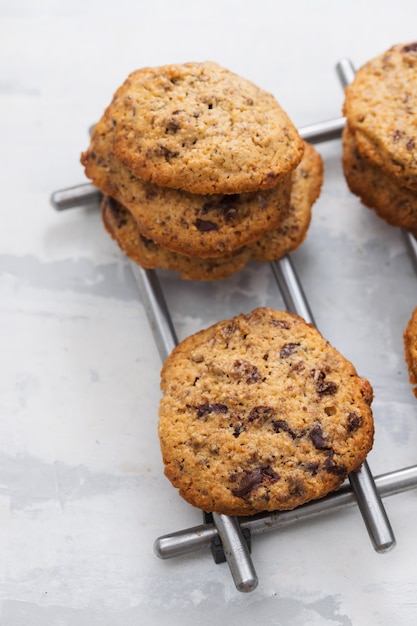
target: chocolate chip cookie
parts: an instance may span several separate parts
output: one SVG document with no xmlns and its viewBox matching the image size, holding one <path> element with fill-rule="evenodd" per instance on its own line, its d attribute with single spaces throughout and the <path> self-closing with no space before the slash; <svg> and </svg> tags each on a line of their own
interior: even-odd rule
<svg viewBox="0 0 417 626">
<path fill-rule="evenodd" d="M 247 515 L 259 512 L 290 509 L 338 488 L 350 472 L 360 468 L 373 444 L 372 388 L 369 382 L 358 375 L 353 365 L 325 340 L 315 328 L 296 315 L 266 308 L 258 309 L 215 324 L 185 339 L 171 353 L 161 371 L 162 396 L 159 413 L 159 436 L 166 475 L 187 502 L 207 512 L 213 511 L 229 515 Z"/>
<path fill-rule="evenodd" d="M 297 166 L 303 154 L 303 143 L 294 125 L 273 96 L 256 85 L 213 62 L 201 62 L 141 69 L 132 73 L 117 91 L 112 102 L 112 118 L 115 128 L 114 154 L 137 177 L 161 186 L 176 188 L 199 194 L 239 194 L 273 187 Z"/>
</svg>

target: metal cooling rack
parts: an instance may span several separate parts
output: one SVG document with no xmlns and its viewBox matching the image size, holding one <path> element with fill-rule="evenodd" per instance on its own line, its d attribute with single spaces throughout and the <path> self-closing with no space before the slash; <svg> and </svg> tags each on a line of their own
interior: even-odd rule
<svg viewBox="0 0 417 626">
<path fill-rule="evenodd" d="M 382 501 L 383 497 L 397 494 L 417 487 L 417 465 L 373 477 L 366 461 L 359 471 L 351 474 L 339 490 L 329 494 L 322 499 L 310 502 L 291 511 L 283 511 L 239 518 L 216 514 L 204 514 L 204 523 L 198 526 L 168 534 L 156 539 L 154 546 L 155 554 L 162 559 L 167 559 L 210 547 L 216 563 L 227 561 L 236 587 L 241 592 L 252 592 L 259 582 L 250 554 L 251 536 L 280 529 L 290 524 L 356 505 L 360 510 L 373 547 L 378 552 L 386 552 L 395 546 L 395 538 Z M 162 363 L 178 343 L 176 333 L 158 276 L 156 271 L 143 269 L 131 261 L 132 269 Z M 289 254 L 281 259 L 270 264 L 275 279 L 288 311 L 296 313 L 314 325 L 314 318 Z M 54 209 L 61 210 L 89 205 L 97 206 L 101 198 L 101 193 L 90 182 L 54 192 L 50 198 Z M 313 144 L 340 138 L 346 120 L 342 117 L 301 128 L 299 132 L 303 139 Z M 349 59 L 342 59 L 335 67 L 342 86 L 349 84 L 354 77 L 354 69 Z M 408 231 L 402 231 L 407 249 L 414 267 L 417 273 L 417 241 Z"/>
</svg>

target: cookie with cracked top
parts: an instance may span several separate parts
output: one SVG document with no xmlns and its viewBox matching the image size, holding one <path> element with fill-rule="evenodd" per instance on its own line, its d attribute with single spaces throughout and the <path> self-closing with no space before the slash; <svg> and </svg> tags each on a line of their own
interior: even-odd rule
<svg viewBox="0 0 417 626">
<path fill-rule="evenodd" d="M 173 252 L 144 237 L 140 232 L 138 225 L 131 212 L 115 200 L 107 196 L 102 200 L 101 213 L 105 228 L 127 256 L 146 269 L 162 268 L 179 272 L 182 278 L 194 280 L 217 280 L 225 278 L 241 270 L 251 260 L 262 262 L 276 260 L 300 246 L 306 236 L 311 217 L 311 207 L 319 195 L 323 179 L 323 166 L 321 157 L 311 145 L 306 144 L 303 159 L 292 175 L 292 186 L 289 210 L 278 228 L 262 236 L 255 242 L 220 257 L 205 259 L 190 257 Z"/>
<path fill-rule="evenodd" d="M 146 238 L 176 253 L 203 258 L 218 257 L 251 243 L 267 232 L 278 227 L 289 207 L 291 187 L 291 174 L 287 175 L 273 188 L 240 194 L 195 194 L 150 183 L 134 176 L 127 167 L 115 158 L 113 146 L 115 135 L 111 105 L 94 128 L 88 150 L 81 155 L 87 177 L 106 194 L 114 198 L 129 210 L 137 222 L 140 233 Z"/>
<path fill-rule="evenodd" d="M 371 408 L 373 393 L 370 383 L 358 375 L 353 365 L 325 340 L 318 330 L 297 315 L 265 308 L 260 308 L 218 323 L 185 339 L 172 352 L 161 370 L 161 397 L 158 430 L 166 475 L 185 500 L 204 511 L 235 515 L 248 515 L 263 511 L 288 510 L 337 489 L 349 473 L 360 468 L 373 444 L 374 429 Z"/>
<path fill-rule="evenodd" d="M 409 379 L 414 394 L 417 398 L 417 306 L 413 311 L 403 334 L 405 357 L 406 362 L 408 367 Z"/>
<path fill-rule="evenodd" d="M 116 156 L 135 176 L 162 186 L 176 188 L 199 194 L 230 194 L 250 192 L 273 187 L 295 168 L 302 157 L 303 143 L 296 129 L 273 95 L 247 80 L 213 62 L 206 61 L 139 69 L 131 73 L 122 86 L 117 90 L 112 103 L 112 116 L 115 126 L 114 152 Z"/>
<path fill-rule="evenodd" d="M 400 185 L 416 191 L 417 186 L 417 43 L 396 44 L 385 52 L 365 64 L 358 70 L 352 83 L 345 90 L 345 99 L 343 111 L 354 134 L 359 153 L 370 162 L 395 179 Z"/>
<path fill-rule="evenodd" d="M 387 174 L 380 168 L 375 166 L 360 154 L 356 142 L 355 135 L 348 124 L 344 128 L 342 137 L 343 145 L 343 156 L 342 161 L 345 178 L 349 188 L 355 195 L 359 196 L 363 204 L 369 208 L 374 210 L 377 215 L 392 226 L 406 228 L 417 236 L 417 192 L 399 185 L 396 179 Z"/>
</svg>

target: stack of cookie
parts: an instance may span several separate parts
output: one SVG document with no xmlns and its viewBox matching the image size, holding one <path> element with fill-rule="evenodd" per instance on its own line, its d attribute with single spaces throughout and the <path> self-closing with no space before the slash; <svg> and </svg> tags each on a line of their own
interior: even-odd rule
<svg viewBox="0 0 417 626">
<path fill-rule="evenodd" d="M 417 43 L 395 45 L 386 52 L 365 64 L 356 74 L 354 81 L 345 91 L 344 113 L 347 122 L 343 135 L 343 167 L 349 189 L 361 198 L 362 203 L 371 208 L 390 225 L 404 227 L 417 236 Z"/>
<path fill-rule="evenodd" d="M 320 193 L 323 171 L 321 158 L 314 148 L 304 143 L 290 120 L 272 95 L 246 80 L 212 62 L 146 68 L 133 72 L 117 91 L 101 119 L 94 127 L 89 148 L 80 158 L 87 176 L 104 194 L 101 210 L 105 228 L 128 256 L 145 268 L 162 268 L 177 271 L 184 278 L 204 280 L 225 278 L 241 269 L 252 259 L 262 262 L 277 259 L 298 247 L 305 238 L 311 217 L 311 208 Z"/>
</svg>

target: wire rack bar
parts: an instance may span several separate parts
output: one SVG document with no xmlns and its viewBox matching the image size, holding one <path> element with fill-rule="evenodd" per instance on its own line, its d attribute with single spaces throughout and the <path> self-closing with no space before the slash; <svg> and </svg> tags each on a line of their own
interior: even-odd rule
<svg viewBox="0 0 417 626">
<path fill-rule="evenodd" d="M 357 502 L 352 487 L 349 483 L 345 483 L 338 491 L 330 493 L 326 497 L 307 503 L 289 511 L 281 511 L 273 513 L 266 513 L 246 518 L 238 518 L 242 529 L 248 529 L 252 535 L 267 533 L 287 527 L 297 523 L 303 522 L 355 506 Z M 195 527 L 172 533 L 159 537 L 154 544 L 154 551 L 160 559 L 167 559 L 184 555 L 203 548 L 207 548 L 216 536 L 217 532 L 213 524 L 204 524 Z M 375 476 L 375 483 L 381 497 L 386 497 L 402 493 L 417 488 L 417 465 Z"/>
<path fill-rule="evenodd" d="M 417 274 L 417 242 L 415 238 L 412 233 L 408 231 L 403 229 L 402 232 L 408 252 L 412 262 L 415 271 Z"/>
<path fill-rule="evenodd" d="M 135 263 L 131 262 L 132 269 L 141 297 L 161 360 L 164 362 L 178 342 L 175 330 L 167 304 L 156 272 L 152 270 L 144 270 Z M 239 591 L 246 592 L 253 591 L 258 583 L 258 578 L 244 537 L 240 526 L 236 518 L 218 514 L 213 514 L 213 522 L 223 547 L 223 551 L 236 587 Z"/>
<path fill-rule="evenodd" d="M 349 479 L 369 535 L 375 550 L 379 552 L 389 551 L 395 544 L 395 538 L 388 518 L 367 461 L 365 461 L 360 470 L 349 474 Z M 272 262 L 271 266 L 276 280 L 288 310 L 301 316 L 308 322 L 316 325 L 309 305 L 289 255 L 277 261 Z"/>
</svg>

